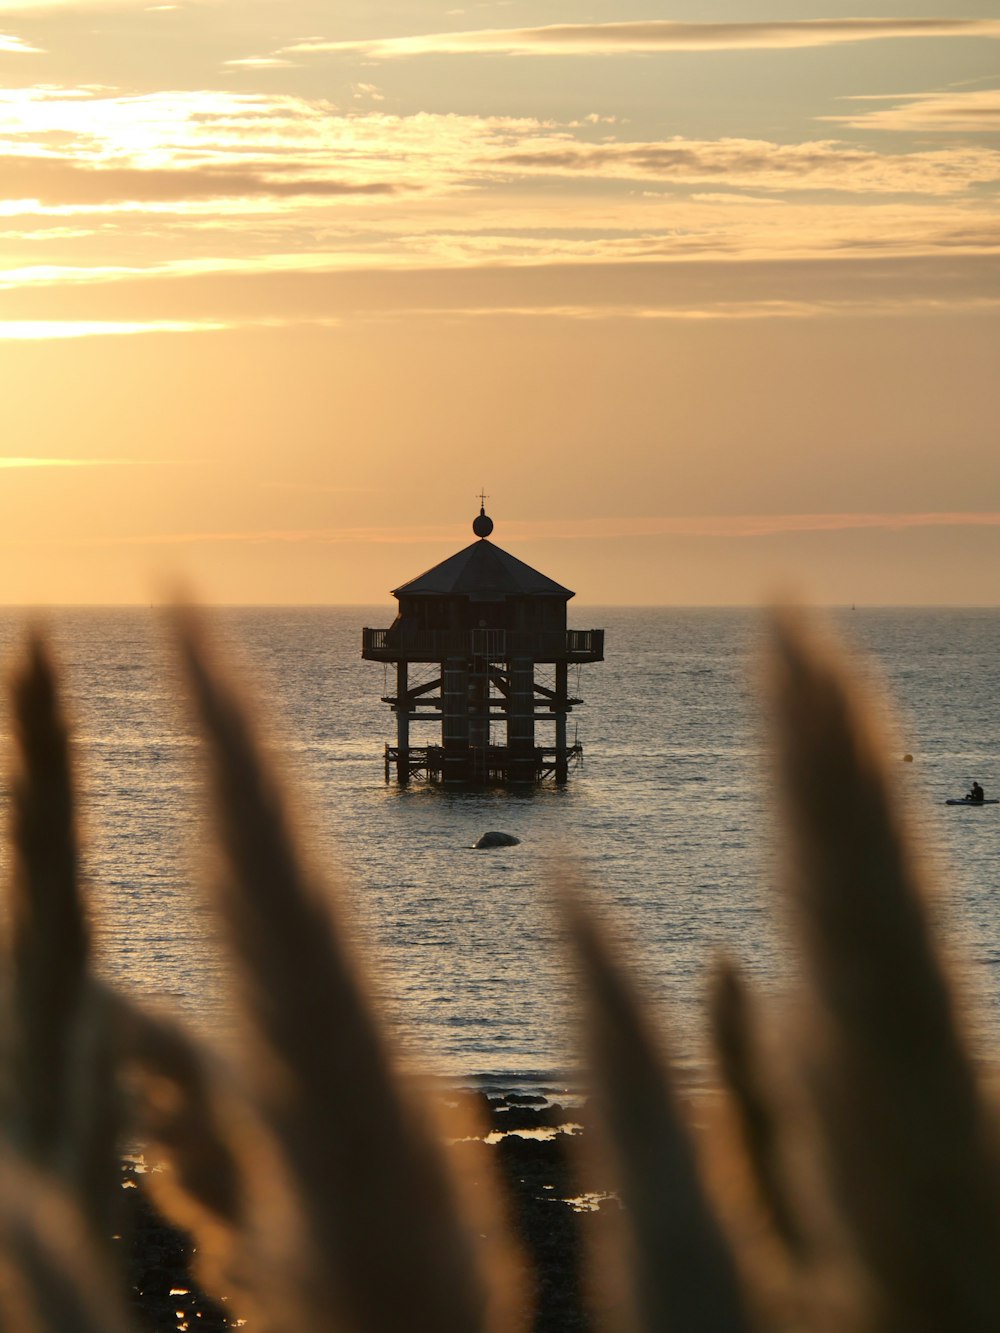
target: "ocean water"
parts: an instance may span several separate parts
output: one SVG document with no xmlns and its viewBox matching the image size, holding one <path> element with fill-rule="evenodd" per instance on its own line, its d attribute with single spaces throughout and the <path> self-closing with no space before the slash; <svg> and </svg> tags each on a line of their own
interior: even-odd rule
<svg viewBox="0 0 1000 1333">
<path fill-rule="evenodd" d="M 393 734 L 383 667 L 360 660 L 360 627 L 390 622 L 389 605 L 374 608 L 228 609 L 210 612 L 213 631 L 236 674 L 246 683 L 282 766 L 312 858 L 341 891 L 387 1018 L 415 1066 L 453 1078 L 496 1076 L 508 1082 L 560 1079 L 574 1069 L 577 994 L 549 887 L 562 866 L 573 865 L 621 937 L 636 976 L 692 1078 L 705 1071 L 704 998 L 708 968 L 721 950 L 735 956 L 760 994 L 779 997 L 794 968 L 776 885 L 781 836 L 772 816 L 764 734 L 756 685 L 767 629 L 756 611 L 575 608 L 571 625 L 607 629 L 607 661 L 583 668 L 573 690 L 587 701 L 569 719 L 586 751 L 565 789 L 454 794 L 417 784 L 404 791 L 384 783 L 382 749 Z M 86 872 L 101 971 L 130 993 L 166 999 L 206 1031 L 224 1032 L 231 1020 L 226 961 L 205 893 L 208 831 L 201 801 L 198 742 L 187 718 L 166 626 L 153 610 L 50 611 L 45 618 L 62 663 L 75 736 L 86 836 Z M 1000 807 L 952 810 L 942 803 L 978 778 L 989 794 L 1000 794 L 1000 612 L 989 610 L 862 610 L 830 613 L 864 669 L 884 681 L 898 722 L 891 746 L 919 828 L 939 868 L 936 907 L 974 1003 L 976 1038 L 983 1050 L 1000 1048 Z M 0 612 L 0 656 L 9 668 L 24 637 L 24 616 Z M 469 845 L 489 828 L 514 833 L 520 846 L 477 853 Z"/>
</svg>

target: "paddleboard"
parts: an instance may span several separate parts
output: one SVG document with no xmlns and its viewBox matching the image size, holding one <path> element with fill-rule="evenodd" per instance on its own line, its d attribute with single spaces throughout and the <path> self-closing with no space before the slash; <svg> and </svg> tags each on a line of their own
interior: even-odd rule
<svg viewBox="0 0 1000 1333">
<path fill-rule="evenodd" d="M 1000 804 L 1000 799 L 988 799 L 980 801 L 974 801 L 968 798 L 962 798 L 958 799 L 947 799 L 944 804 L 951 806 L 975 806 Z"/>
</svg>

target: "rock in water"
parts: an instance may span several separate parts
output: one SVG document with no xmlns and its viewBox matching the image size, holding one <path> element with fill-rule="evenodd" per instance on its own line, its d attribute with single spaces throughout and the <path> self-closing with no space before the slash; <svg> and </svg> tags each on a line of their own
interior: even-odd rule
<svg viewBox="0 0 1000 1333">
<path fill-rule="evenodd" d="M 507 833 L 498 831 L 485 832 L 473 845 L 473 849 L 484 849 L 519 845 L 520 839 Z"/>
</svg>

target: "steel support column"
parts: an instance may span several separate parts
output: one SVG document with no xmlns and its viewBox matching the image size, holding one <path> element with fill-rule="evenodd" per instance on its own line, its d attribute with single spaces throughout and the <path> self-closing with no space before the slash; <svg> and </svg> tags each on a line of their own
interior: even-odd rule
<svg viewBox="0 0 1000 1333">
<path fill-rule="evenodd" d="M 509 674 L 509 692 L 507 702 L 508 758 L 508 779 L 515 783 L 533 783 L 536 778 L 536 764 L 534 734 L 534 664 L 530 658 L 517 658 L 510 661 Z"/>
<path fill-rule="evenodd" d="M 404 659 L 396 663 L 396 702 L 395 706 L 397 727 L 396 777 L 399 785 L 408 785 L 410 777 L 409 734 L 410 714 L 410 703 L 408 695 L 408 664 Z"/>
<path fill-rule="evenodd" d="M 458 657 L 450 658 L 442 664 L 442 741 L 444 753 L 443 766 L 443 780 L 446 785 L 463 785 L 469 780 L 469 674 L 467 660 Z"/>
<path fill-rule="evenodd" d="M 555 668 L 555 697 L 554 701 L 556 758 L 555 763 L 555 781 L 560 784 L 567 783 L 568 777 L 567 732 L 568 693 L 568 665 L 566 661 L 558 661 Z"/>
</svg>

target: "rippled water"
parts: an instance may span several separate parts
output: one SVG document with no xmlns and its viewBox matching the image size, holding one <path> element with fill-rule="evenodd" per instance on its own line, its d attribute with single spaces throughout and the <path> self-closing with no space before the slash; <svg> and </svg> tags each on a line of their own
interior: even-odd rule
<svg viewBox="0 0 1000 1333">
<path fill-rule="evenodd" d="M 735 954 L 761 989 L 777 991 L 789 969 L 773 887 L 773 839 L 753 680 L 763 630 L 756 613 L 732 610 L 578 609 L 574 625 L 607 627 L 607 662 L 582 669 L 578 691 L 587 703 L 573 715 L 586 758 L 565 790 L 455 795 L 417 786 L 401 792 L 383 782 L 382 745 L 392 734 L 381 666 L 360 661 L 360 626 L 387 624 L 390 608 L 289 609 L 212 612 L 217 632 L 264 709 L 318 860 L 339 869 L 384 1002 L 406 1047 L 426 1066 L 449 1075 L 550 1073 L 572 1066 L 573 993 L 546 887 L 560 858 L 571 853 L 620 929 L 643 985 L 669 1018 L 675 1049 L 698 1065 L 706 966 L 721 947 Z M 225 973 L 210 915 L 199 891 L 205 831 L 199 805 L 197 747 L 178 697 L 168 643 L 155 613 L 143 610 L 51 612 L 76 723 L 87 832 L 87 863 L 103 970 L 131 991 L 169 996 L 203 1026 L 226 1024 Z M 989 794 L 1000 794 L 998 611 L 859 610 L 835 615 L 842 630 L 888 677 L 901 723 L 899 781 L 909 787 L 926 838 L 950 873 L 943 877 L 942 913 L 955 949 L 969 960 L 986 1039 L 1000 1047 L 1000 916 L 996 866 L 1000 809 L 946 809 L 941 803 L 979 778 Z M 483 853 L 468 850 L 479 833 L 494 828 L 515 833 L 522 845 Z M 0 650 L 8 664 L 23 631 L 22 616 L 0 613 Z"/>
</svg>

